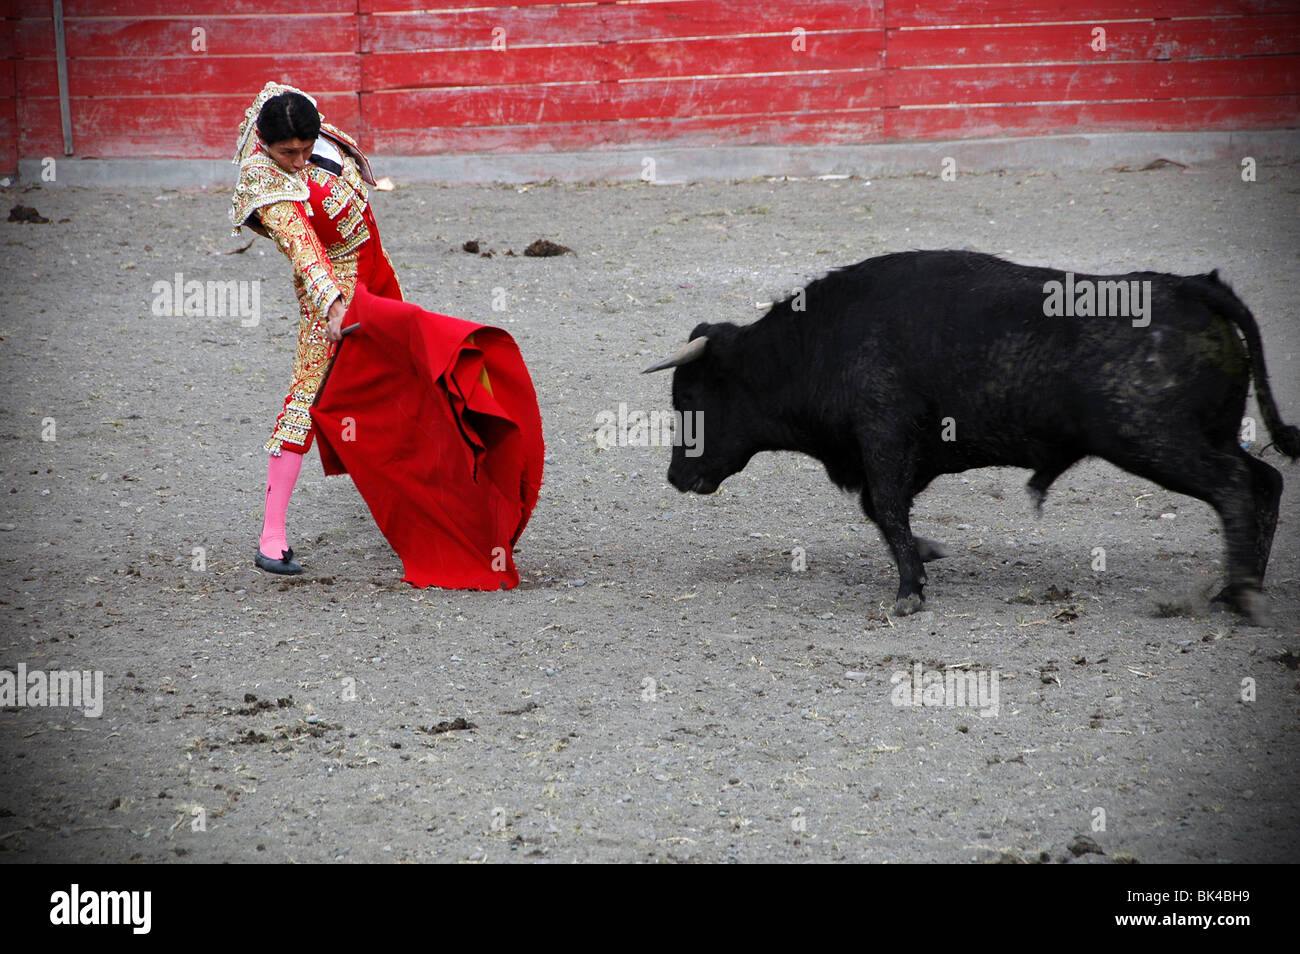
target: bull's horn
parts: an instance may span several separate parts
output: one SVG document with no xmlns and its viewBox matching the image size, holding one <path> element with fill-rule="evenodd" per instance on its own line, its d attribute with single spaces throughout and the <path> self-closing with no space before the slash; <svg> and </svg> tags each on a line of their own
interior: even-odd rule
<svg viewBox="0 0 1300 954">
<path fill-rule="evenodd" d="M 708 345 L 708 336 L 701 336 L 693 339 L 676 354 L 645 369 L 641 373 L 650 373 L 687 364 L 702 357 Z"/>
</svg>

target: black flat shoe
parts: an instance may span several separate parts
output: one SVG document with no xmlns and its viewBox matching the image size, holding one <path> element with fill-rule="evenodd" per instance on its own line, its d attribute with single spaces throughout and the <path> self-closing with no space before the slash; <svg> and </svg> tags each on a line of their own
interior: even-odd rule
<svg viewBox="0 0 1300 954">
<path fill-rule="evenodd" d="M 282 552 L 282 559 L 276 560 L 266 556 L 259 551 L 255 559 L 256 566 L 271 573 L 286 575 L 294 575 L 302 573 L 303 567 L 293 560 L 294 554 L 291 548 Z"/>
</svg>

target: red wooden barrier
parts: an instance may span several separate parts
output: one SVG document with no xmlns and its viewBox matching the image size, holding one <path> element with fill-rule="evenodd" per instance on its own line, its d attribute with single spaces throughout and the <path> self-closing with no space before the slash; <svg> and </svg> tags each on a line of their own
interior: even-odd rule
<svg viewBox="0 0 1300 954">
<path fill-rule="evenodd" d="M 553 0 L 317 0 L 307 13 L 297 0 L 64 0 L 74 141 L 79 156 L 226 156 L 243 109 L 267 78 L 290 83 L 316 94 L 328 118 L 360 136 L 367 150 L 383 154 L 566 150 L 662 144 L 776 144 L 853 143 L 1084 131 L 1285 128 L 1300 126 L 1300 0 L 801 0 L 628 0 L 583 3 Z M 0 21 L 0 168 L 13 168 L 16 158 L 62 154 L 51 8 L 49 0 L 14 0 L 13 18 Z"/>
<path fill-rule="evenodd" d="M 361 73 L 357 39 L 356 0 L 313 0 L 310 14 L 295 0 L 63 0 L 74 149 L 80 157 L 224 157 L 233 151 L 235 130 L 249 101 L 267 80 L 274 79 L 304 88 L 317 96 L 328 119 L 349 130 L 362 128 L 358 92 Z M 18 154 L 25 158 L 62 155 L 53 22 L 50 0 L 14 0 L 13 39 L 16 64 Z"/>
</svg>

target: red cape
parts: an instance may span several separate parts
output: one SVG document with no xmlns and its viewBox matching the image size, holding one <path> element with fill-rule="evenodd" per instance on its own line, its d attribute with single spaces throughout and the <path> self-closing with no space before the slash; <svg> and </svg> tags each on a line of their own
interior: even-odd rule
<svg viewBox="0 0 1300 954">
<path fill-rule="evenodd" d="M 374 296 L 358 284 L 343 326 L 361 325 L 344 339 L 312 412 L 326 475 L 349 473 L 387 540 L 403 561 L 406 581 L 414 585 L 469 589 L 513 588 L 520 581 L 511 554 L 534 508 L 541 484 L 544 448 L 540 415 L 532 382 L 515 341 L 504 330 L 422 310 L 410 303 Z"/>
</svg>

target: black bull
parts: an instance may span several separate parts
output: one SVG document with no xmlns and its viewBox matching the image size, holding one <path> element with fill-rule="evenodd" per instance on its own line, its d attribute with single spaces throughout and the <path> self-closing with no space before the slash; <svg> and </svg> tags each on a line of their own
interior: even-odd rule
<svg viewBox="0 0 1300 954">
<path fill-rule="evenodd" d="M 923 606 L 924 562 L 944 555 L 940 545 L 912 535 L 909 523 L 912 499 L 938 475 L 994 465 L 1032 468 L 1028 487 L 1039 509 L 1051 483 L 1078 460 L 1091 455 L 1215 507 L 1227 532 L 1228 583 L 1217 597 L 1256 621 L 1264 614 L 1260 589 L 1268 562 L 1283 483 L 1278 470 L 1245 452 L 1238 442 L 1250 380 L 1275 447 L 1294 460 L 1300 453 L 1300 429 L 1282 423 L 1269 388 L 1259 331 L 1252 314 L 1216 274 L 1186 277 L 1150 272 L 1098 277 L 1018 265 L 987 255 L 956 250 L 890 254 L 831 272 L 748 326 L 701 323 L 680 353 L 645 370 L 675 367 L 671 393 L 676 411 L 702 414 L 708 431 L 702 454 L 675 445 L 667 479 L 679 490 L 709 494 L 760 451 L 795 450 L 821 460 L 834 484 L 859 493 L 864 513 L 881 528 L 901 576 L 894 613 L 905 616 Z M 1129 314 L 1114 316 L 1118 286 L 1101 282 L 1124 282 Z"/>
</svg>

